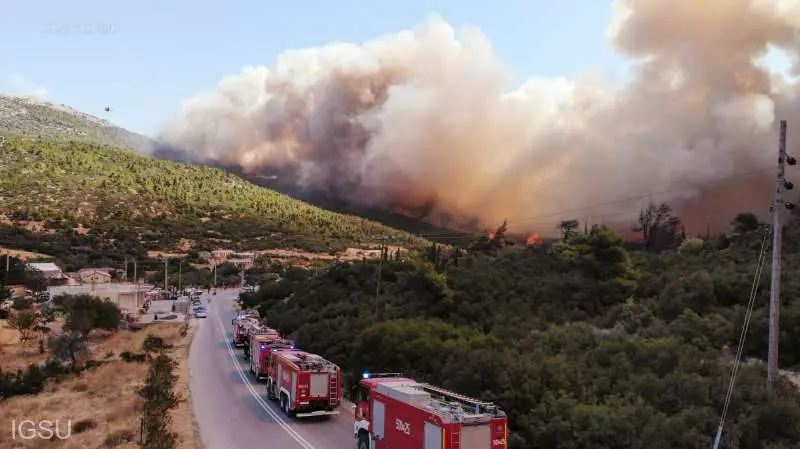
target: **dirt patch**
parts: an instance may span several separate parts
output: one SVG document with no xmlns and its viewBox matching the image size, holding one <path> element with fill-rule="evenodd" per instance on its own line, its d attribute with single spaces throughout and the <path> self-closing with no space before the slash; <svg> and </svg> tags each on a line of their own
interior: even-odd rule
<svg viewBox="0 0 800 449">
<path fill-rule="evenodd" d="M 187 252 L 193 249 L 197 242 L 194 240 L 182 238 L 179 242 L 179 250 L 183 252 Z"/>
<path fill-rule="evenodd" d="M 3 224 L 9 226 L 19 227 L 35 233 L 55 233 L 55 230 L 50 229 L 46 229 L 44 221 L 22 220 L 17 220 L 15 221 L 10 219 L 6 216 L 0 216 L 0 224 Z"/>
<path fill-rule="evenodd" d="M 163 251 L 147 251 L 147 257 L 152 259 L 171 258 L 178 258 L 185 257 L 185 254 L 181 253 L 174 253 Z"/>
<path fill-rule="evenodd" d="M 259 255 L 264 255 L 280 259 L 298 259 L 310 261 L 315 260 L 329 260 L 356 261 L 364 258 L 369 259 L 376 259 L 380 257 L 380 248 L 348 248 L 345 250 L 332 255 L 328 253 L 314 253 L 297 250 L 277 249 L 271 249 L 258 251 L 254 252 Z M 388 246 L 390 254 L 398 251 L 407 252 L 407 249 L 397 246 Z"/>
<path fill-rule="evenodd" d="M 9 254 L 13 257 L 16 257 L 24 260 L 33 259 L 44 259 L 53 258 L 53 256 L 41 253 L 32 252 L 23 250 L 0 247 L 0 254 Z"/>
<path fill-rule="evenodd" d="M 78 235 L 87 235 L 90 231 L 92 229 L 84 227 L 82 224 L 79 224 L 78 227 L 73 228 L 73 231 Z"/>
<path fill-rule="evenodd" d="M 139 352 L 143 341 L 148 334 L 158 335 L 174 346 L 168 353 L 181 367 L 175 372 L 188 383 L 188 375 L 183 377 L 181 363 L 187 358 L 189 344 L 192 334 L 180 335 L 181 324 L 159 324 L 137 332 L 122 331 L 117 333 L 96 335 L 89 341 L 93 358 L 106 363 L 60 383 L 49 383 L 39 395 L 12 397 L 0 405 L 0 449 L 45 447 L 50 448 L 135 448 L 139 438 L 140 418 L 140 399 L 135 391 L 143 385 L 148 369 L 148 363 L 127 363 L 119 359 L 119 354 L 125 351 Z M 49 441 L 36 439 L 11 441 L 11 420 L 24 420 L 58 420 L 63 435 L 69 420 L 73 428 L 69 439 Z M 180 383 L 176 388 L 182 397 L 187 399 L 174 412 L 173 430 L 178 433 L 179 449 L 195 449 L 200 447 L 187 392 L 189 387 Z M 81 427 L 85 428 L 80 433 L 75 430 Z M 6 362 L 5 355 L 2 362 L 5 368 Z M 38 362 L 45 356 L 39 355 Z"/>
</svg>

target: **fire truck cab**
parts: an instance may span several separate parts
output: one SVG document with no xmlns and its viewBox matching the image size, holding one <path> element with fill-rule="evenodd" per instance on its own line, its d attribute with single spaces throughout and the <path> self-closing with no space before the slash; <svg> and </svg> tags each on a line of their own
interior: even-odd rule
<svg viewBox="0 0 800 449">
<path fill-rule="evenodd" d="M 264 326 L 259 323 L 253 323 L 245 328 L 245 336 L 243 346 L 243 355 L 245 360 L 250 360 L 251 352 L 251 346 L 253 342 L 260 338 L 271 338 L 275 339 L 280 338 L 280 334 L 277 330 Z"/>
<path fill-rule="evenodd" d="M 249 337 L 248 333 L 250 328 L 254 327 L 259 325 L 259 319 L 254 317 L 234 318 L 233 335 L 233 345 L 238 348 L 244 347 L 246 344 Z"/>
<path fill-rule="evenodd" d="M 294 349 L 295 346 L 293 341 L 280 338 L 278 334 L 268 334 L 264 335 L 254 335 L 251 337 L 250 350 L 250 369 L 258 381 L 268 378 L 269 372 L 269 360 L 272 353 L 272 349 Z"/>
<path fill-rule="evenodd" d="M 505 449 L 507 445 L 507 415 L 492 403 L 482 401 L 408 378 L 396 373 L 372 375 L 365 373 L 354 391 L 355 412 L 354 433 L 357 449 Z"/>
</svg>

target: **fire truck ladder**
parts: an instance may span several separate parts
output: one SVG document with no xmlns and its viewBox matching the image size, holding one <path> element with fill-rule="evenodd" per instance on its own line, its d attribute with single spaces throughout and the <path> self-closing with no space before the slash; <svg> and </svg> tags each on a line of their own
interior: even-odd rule
<svg viewBox="0 0 800 449">
<path fill-rule="evenodd" d="M 329 376 L 329 405 L 336 405 L 339 395 L 338 386 L 338 377 L 334 371 Z"/>
<path fill-rule="evenodd" d="M 473 407 L 474 414 L 491 413 L 495 413 L 497 410 L 497 406 L 490 402 L 482 401 L 431 385 L 429 384 L 421 383 L 420 386 L 426 392 L 443 397 L 445 399 Z"/>
<path fill-rule="evenodd" d="M 460 436 L 461 432 L 459 431 L 457 432 L 451 432 L 449 438 L 448 437 L 449 445 L 449 449 L 458 449 L 461 447 L 460 442 Z"/>
</svg>

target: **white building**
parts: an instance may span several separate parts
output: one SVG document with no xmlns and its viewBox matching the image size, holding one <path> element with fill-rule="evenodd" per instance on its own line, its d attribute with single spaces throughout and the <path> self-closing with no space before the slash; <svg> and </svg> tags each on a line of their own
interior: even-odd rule
<svg viewBox="0 0 800 449">
<path fill-rule="evenodd" d="M 154 286 L 147 284 L 121 283 L 103 283 L 105 284 L 83 285 L 70 285 L 49 287 L 48 292 L 51 299 L 55 296 L 64 294 L 73 295 L 77 295 L 86 294 L 110 300 L 121 308 L 125 308 L 129 310 L 137 310 L 143 306 L 147 292 L 151 290 Z"/>
<path fill-rule="evenodd" d="M 54 278 L 65 277 L 63 270 L 54 263 L 28 263 L 27 265 L 30 269 L 41 272 L 44 276 L 46 278 L 50 279 Z"/>
</svg>

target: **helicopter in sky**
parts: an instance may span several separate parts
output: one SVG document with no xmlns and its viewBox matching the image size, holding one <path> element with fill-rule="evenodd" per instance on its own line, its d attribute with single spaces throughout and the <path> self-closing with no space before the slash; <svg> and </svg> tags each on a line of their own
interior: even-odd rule
<svg viewBox="0 0 800 449">
<path fill-rule="evenodd" d="M 110 112 L 112 110 L 110 106 L 107 106 L 104 108 L 105 112 Z"/>
</svg>

